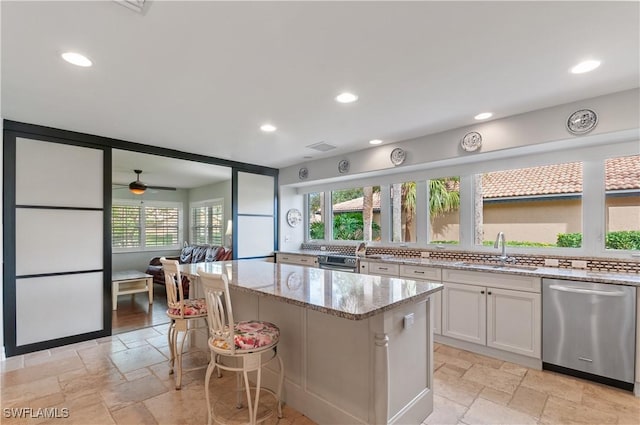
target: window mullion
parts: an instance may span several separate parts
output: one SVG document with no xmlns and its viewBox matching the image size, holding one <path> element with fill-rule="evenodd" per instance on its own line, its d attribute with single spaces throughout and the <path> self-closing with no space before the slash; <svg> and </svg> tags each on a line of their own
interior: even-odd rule
<svg viewBox="0 0 640 425">
<path fill-rule="evenodd" d="M 603 160 L 591 160 L 583 162 L 583 208 L 582 249 L 586 255 L 593 255 L 605 253 L 605 243 L 604 239 L 605 231 L 605 165 Z"/>
</svg>

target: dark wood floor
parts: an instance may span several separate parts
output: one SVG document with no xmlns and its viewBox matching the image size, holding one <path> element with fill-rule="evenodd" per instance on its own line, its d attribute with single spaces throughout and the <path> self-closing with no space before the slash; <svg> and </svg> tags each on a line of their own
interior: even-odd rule
<svg viewBox="0 0 640 425">
<path fill-rule="evenodd" d="M 169 320 L 166 314 L 167 307 L 165 286 L 154 284 L 154 296 L 153 304 L 149 306 L 147 293 L 138 293 L 130 295 L 118 296 L 117 310 L 112 311 L 112 334 L 118 334 L 129 331 L 162 324 L 168 324 Z"/>
</svg>

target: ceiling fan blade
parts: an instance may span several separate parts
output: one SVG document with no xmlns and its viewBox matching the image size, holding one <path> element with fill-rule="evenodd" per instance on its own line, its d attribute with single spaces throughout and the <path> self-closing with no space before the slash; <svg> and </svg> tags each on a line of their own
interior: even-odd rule
<svg viewBox="0 0 640 425">
<path fill-rule="evenodd" d="M 146 187 L 149 189 L 164 190 L 171 191 L 175 191 L 178 190 L 174 187 L 157 186 L 153 186 L 149 185 Z"/>
</svg>

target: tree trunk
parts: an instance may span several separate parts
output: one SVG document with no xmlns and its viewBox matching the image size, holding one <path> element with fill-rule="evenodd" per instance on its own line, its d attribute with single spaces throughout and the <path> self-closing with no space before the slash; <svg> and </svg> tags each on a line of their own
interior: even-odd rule
<svg viewBox="0 0 640 425">
<path fill-rule="evenodd" d="M 363 188 L 363 241 L 372 241 L 372 232 L 373 210 L 373 187 L 369 186 Z"/>
<path fill-rule="evenodd" d="M 474 245 L 482 245 L 484 240 L 483 221 L 483 201 L 482 178 L 482 174 L 475 174 L 474 177 Z"/>
<path fill-rule="evenodd" d="M 402 184 L 393 184 L 392 187 L 392 242 L 402 242 L 402 224 L 401 201 L 401 190 Z"/>
</svg>

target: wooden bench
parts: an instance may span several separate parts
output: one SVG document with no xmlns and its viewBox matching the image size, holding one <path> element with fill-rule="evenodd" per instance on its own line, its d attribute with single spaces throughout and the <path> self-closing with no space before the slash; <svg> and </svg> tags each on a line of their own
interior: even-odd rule
<svg viewBox="0 0 640 425">
<path fill-rule="evenodd" d="M 134 293 L 148 292 L 149 304 L 153 304 L 153 276 L 139 271 L 129 270 L 127 271 L 117 271 L 112 273 L 112 302 L 113 310 L 117 310 L 117 298 L 119 295 L 136 294 Z"/>
</svg>

